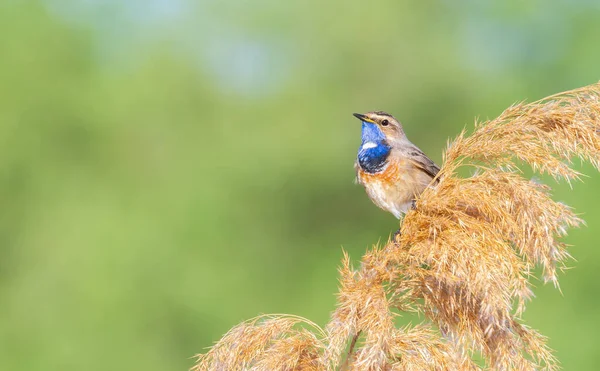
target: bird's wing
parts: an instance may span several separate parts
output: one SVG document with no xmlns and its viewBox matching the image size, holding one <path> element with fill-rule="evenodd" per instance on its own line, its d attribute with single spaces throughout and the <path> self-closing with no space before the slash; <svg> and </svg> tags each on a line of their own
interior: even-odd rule
<svg viewBox="0 0 600 371">
<path fill-rule="evenodd" d="M 423 153 L 419 148 L 413 147 L 408 152 L 408 157 L 413 164 L 419 169 L 428 175 L 432 178 L 435 178 L 440 169 L 436 164 Z"/>
</svg>

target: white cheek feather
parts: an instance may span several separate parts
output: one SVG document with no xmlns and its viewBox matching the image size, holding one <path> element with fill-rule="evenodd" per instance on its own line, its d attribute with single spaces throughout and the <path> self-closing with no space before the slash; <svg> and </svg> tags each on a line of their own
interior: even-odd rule
<svg viewBox="0 0 600 371">
<path fill-rule="evenodd" d="M 377 147 L 377 144 L 373 142 L 367 142 L 360 148 L 364 150 Z"/>
</svg>

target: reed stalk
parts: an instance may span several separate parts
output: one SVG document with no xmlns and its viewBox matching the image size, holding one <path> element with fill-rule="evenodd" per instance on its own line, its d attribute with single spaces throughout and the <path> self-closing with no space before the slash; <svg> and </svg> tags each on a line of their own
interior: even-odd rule
<svg viewBox="0 0 600 371">
<path fill-rule="evenodd" d="M 401 224 L 401 235 L 381 246 L 374 246 L 365 253 L 359 267 L 353 268 L 345 253 L 340 270 L 340 284 L 336 308 L 324 329 L 305 319 L 289 315 L 264 316 L 242 323 L 231 330 L 207 352 L 199 355 L 193 370 L 461 370 L 558 370 L 558 363 L 542 335 L 524 324 L 520 317 L 532 295 L 531 280 L 535 267 L 541 267 L 543 281 L 558 285 L 557 273 L 570 257 L 562 240 L 569 228 L 581 225 L 582 221 L 568 206 L 553 200 L 548 186 L 524 177 L 521 171 L 523 166 L 568 182 L 579 179 L 581 174 L 572 168 L 572 159 L 579 158 L 600 168 L 600 83 L 554 95 L 532 103 L 519 103 L 508 108 L 496 119 L 476 124 L 470 136 L 464 131 L 447 147 L 437 186 L 428 188 L 416 201 L 416 207 L 407 213 Z M 424 320 L 420 325 L 398 328 L 394 321 L 397 311 L 421 313 Z M 471 168 L 471 177 L 459 177 L 459 169 Z M 472 361 L 475 353 L 484 358 L 484 366 Z"/>
</svg>

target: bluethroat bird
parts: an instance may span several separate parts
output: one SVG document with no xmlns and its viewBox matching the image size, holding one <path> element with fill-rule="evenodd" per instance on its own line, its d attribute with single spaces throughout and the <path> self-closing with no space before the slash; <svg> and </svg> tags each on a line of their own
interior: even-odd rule
<svg viewBox="0 0 600 371">
<path fill-rule="evenodd" d="M 401 123 L 390 114 L 380 111 L 375 111 L 364 114 L 354 113 L 354 116 L 362 121 L 362 140 L 355 165 L 358 183 L 363 185 L 369 197 L 378 207 L 391 213 L 398 219 L 414 205 L 415 200 L 432 182 L 440 168 L 417 147 L 409 141 L 403 130 Z"/>
</svg>

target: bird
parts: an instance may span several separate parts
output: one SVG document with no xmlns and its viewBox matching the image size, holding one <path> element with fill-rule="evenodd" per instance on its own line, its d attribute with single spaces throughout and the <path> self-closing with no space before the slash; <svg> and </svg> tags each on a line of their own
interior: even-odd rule
<svg viewBox="0 0 600 371">
<path fill-rule="evenodd" d="M 428 187 L 437 184 L 440 180 L 436 177 L 440 169 L 436 164 L 408 139 L 400 122 L 394 116 L 382 111 L 373 111 L 363 114 L 352 114 L 362 122 L 362 139 L 355 162 L 356 178 L 357 182 L 363 186 L 372 202 L 380 208 L 391 213 L 399 219 L 409 210 L 415 207 L 415 199 Z"/>
</svg>

